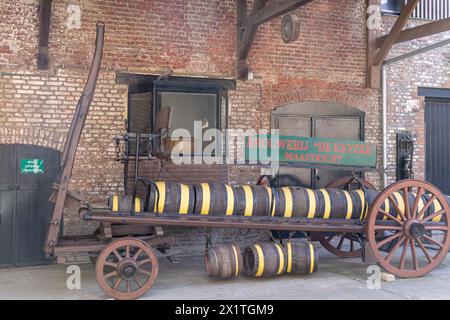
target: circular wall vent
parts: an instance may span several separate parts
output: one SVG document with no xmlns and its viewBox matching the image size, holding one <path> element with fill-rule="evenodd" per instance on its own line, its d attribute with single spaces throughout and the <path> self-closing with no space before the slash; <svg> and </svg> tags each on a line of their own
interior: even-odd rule
<svg viewBox="0 0 450 320">
<path fill-rule="evenodd" d="M 282 21 L 281 32 L 282 38 L 285 43 L 289 43 L 294 41 L 298 39 L 300 32 L 300 20 L 298 16 L 293 14 L 287 14 L 283 17 Z"/>
</svg>

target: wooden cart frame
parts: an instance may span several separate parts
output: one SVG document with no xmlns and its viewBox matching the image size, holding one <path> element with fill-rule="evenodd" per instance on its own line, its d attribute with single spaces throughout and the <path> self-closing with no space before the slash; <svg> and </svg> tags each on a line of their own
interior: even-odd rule
<svg viewBox="0 0 450 320">
<path fill-rule="evenodd" d="M 271 230 L 303 231 L 331 246 L 331 237 L 336 235 L 340 237 L 338 246 L 326 248 L 331 251 L 336 248 L 336 254 L 342 254 L 341 246 L 345 239 L 361 243 L 361 249 L 348 251 L 346 256 L 363 256 L 368 261 L 375 261 L 384 269 L 400 277 L 418 277 L 426 274 L 438 266 L 445 257 L 450 246 L 449 227 L 449 217 L 450 209 L 447 198 L 434 186 L 426 182 L 418 180 L 406 180 L 395 183 L 382 191 L 371 205 L 366 218 L 362 220 L 351 220 L 266 217 L 228 217 L 183 215 L 172 213 L 157 214 L 152 212 L 135 214 L 128 212 L 112 212 L 107 208 L 92 208 L 88 203 L 78 196 L 68 192 L 76 151 L 93 96 L 100 68 L 104 39 L 105 24 L 99 22 L 97 26 L 96 46 L 93 60 L 85 88 L 76 108 L 62 156 L 60 174 L 56 191 L 54 195 L 55 207 L 49 227 L 44 249 L 48 256 L 63 257 L 68 254 L 81 253 L 99 253 L 96 264 L 96 274 L 99 285 L 109 295 L 118 299 L 135 299 L 146 293 L 152 286 L 157 276 L 159 266 L 155 249 L 164 254 L 172 242 L 172 238 L 163 236 L 160 226 L 223 228 L 237 228 Z M 92 236 L 59 237 L 59 232 L 64 209 L 75 205 L 80 207 L 80 219 L 100 222 L 98 233 Z M 390 202 L 398 214 L 394 216 L 383 209 L 383 203 Z M 424 215 L 428 208 L 437 203 L 441 209 L 431 215 Z M 352 183 L 351 179 L 336 181 L 331 187 L 341 187 Z M 402 195 L 404 207 L 400 208 L 393 198 L 394 193 Z M 419 197 L 425 194 L 429 195 L 429 200 L 419 208 Z M 411 192 L 417 195 L 411 207 L 408 198 Z M 441 234 L 438 238 L 431 236 L 436 232 Z M 392 259 L 399 254 L 399 260 Z M 371 188 L 370 184 L 366 184 L 365 188 Z M 129 238 L 128 234 L 138 234 Z"/>
</svg>

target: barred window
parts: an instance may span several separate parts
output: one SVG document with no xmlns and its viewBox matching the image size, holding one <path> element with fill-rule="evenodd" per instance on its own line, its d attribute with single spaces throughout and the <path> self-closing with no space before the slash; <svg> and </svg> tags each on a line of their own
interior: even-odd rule
<svg viewBox="0 0 450 320">
<path fill-rule="evenodd" d="M 417 5 L 411 16 L 413 18 L 431 20 L 438 20 L 448 18 L 450 17 L 450 0 L 421 0 Z M 409 0 L 381 0 L 381 9 L 383 14 L 390 14 L 399 15 L 402 10 L 405 6 Z"/>
</svg>

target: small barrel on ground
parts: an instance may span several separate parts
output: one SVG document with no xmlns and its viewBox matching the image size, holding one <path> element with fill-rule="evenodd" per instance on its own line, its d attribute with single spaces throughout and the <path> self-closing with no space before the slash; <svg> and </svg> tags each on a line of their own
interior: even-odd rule
<svg viewBox="0 0 450 320">
<path fill-rule="evenodd" d="M 280 244 L 270 243 L 259 243 L 247 247 L 244 252 L 243 257 L 244 268 L 247 275 L 258 277 L 279 275 L 285 272 L 287 263 L 287 256 L 284 248 Z"/>
<path fill-rule="evenodd" d="M 241 273 L 242 269 L 242 256 L 241 251 L 239 246 L 232 244 L 226 245 L 220 245 L 208 248 L 205 253 L 205 265 L 207 274 L 212 278 L 221 279 L 229 279 L 237 276 Z"/>
<path fill-rule="evenodd" d="M 284 244 L 284 248 L 286 252 L 287 260 L 286 269 L 286 273 L 291 274 L 307 274 L 316 272 L 318 268 L 318 254 L 317 247 L 312 243 L 308 241 L 288 241 Z"/>
</svg>

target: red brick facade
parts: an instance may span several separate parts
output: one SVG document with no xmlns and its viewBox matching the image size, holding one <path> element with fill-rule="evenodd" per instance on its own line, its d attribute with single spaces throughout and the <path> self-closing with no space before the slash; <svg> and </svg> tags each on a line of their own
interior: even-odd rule
<svg viewBox="0 0 450 320">
<path fill-rule="evenodd" d="M 36 71 L 36 60 L 38 27 L 37 12 L 37 0 L 0 0 L 0 143 L 26 143 L 50 146 L 60 150 L 84 82 L 92 53 L 95 34 L 95 23 L 101 19 L 106 25 L 104 57 L 99 82 L 77 155 L 73 178 L 72 187 L 85 192 L 94 199 L 103 201 L 106 195 L 123 188 L 123 168 L 114 161 L 114 137 L 123 133 L 127 101 L 127 87 L 115 83 L 116 72 L 131 72 L 158 75 L 168 67 L 175 71 L 173 75 L 236 79 L 236 5 L 234 0 L 183 1 L 179 0 L 67 0 L 53 1 L 50 34 L 50 67 L 48 71 Z M 334 102 L 358 108 L 366 112 L 365 135 L 367 142 L 377 143 L 381 165 L 381 94 L 379 90 L 365 89 L 366 65 L 366 5 L 364 0 L 317 0 L 296 10 L 301 22 L 301 34 L 298 40 L 287 45 L 280 37 L 280 17 L 264 25 L 258 31 L 248 59 L 253 80 L 237 82 L 237 89 L 229 92 L 229 127 L 235 129 L 270 128 L 270 110 L 287 103 L 313 101 Z M 412 130 L 417 136 L 415 163 L 416 177 L 422 177 L 424 169 L 423 105 L 417 96 L 417 85 L 448 87 L 447 62 L 449 49 L 441 49 L 389 67 L 389 76 L 389 178 L 395 180 L 395 134 L 397 130 Z M 231 183 L 255 182 L 258 168 L 231 166 L 224 171 Z M 66 231 L 70 233 L 87 232 L 92 229 L 70 215 L 66 219 Z M 81 28 L 68 28 L 67 21 L 72 17 L 68 10 L 68 5 L 78 5 L 81 10 Z M 427 39 L 395 46 L 393 56 L 431 41 Z M 368 173 L 367 178 L 377 184 L 381 185 L 381 172 Z M 394 20 L 385 16 L 383 29 L 387 30 Z M 417 109 L 410 111 L 406 106 L 417 105 Z M 411 24 L 423 23 L 414 20 Z"/>
</svg>

